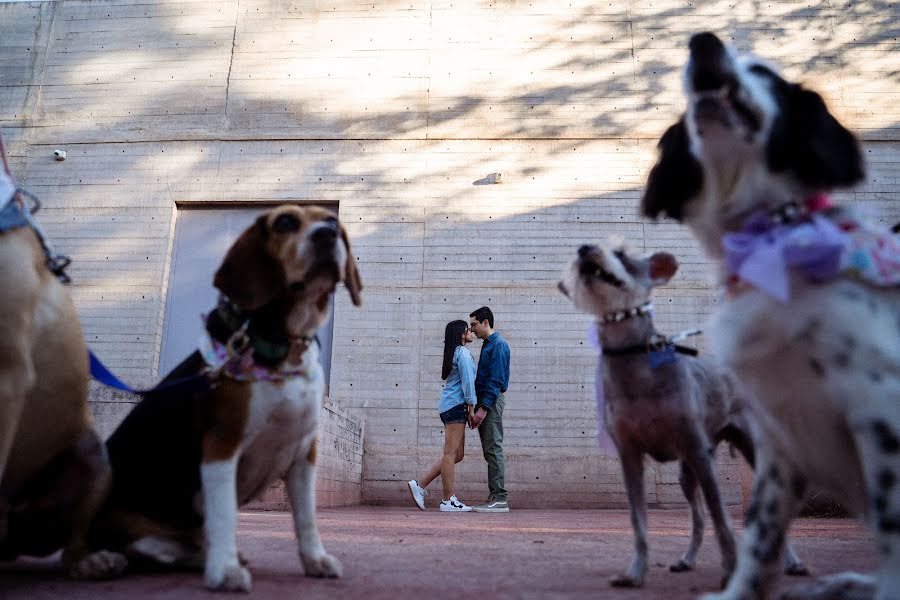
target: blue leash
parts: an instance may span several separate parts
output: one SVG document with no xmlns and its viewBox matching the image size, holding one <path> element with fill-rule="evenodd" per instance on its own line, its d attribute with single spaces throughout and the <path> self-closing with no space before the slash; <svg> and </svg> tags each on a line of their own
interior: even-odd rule
<svg viewBox="0 0 900 600">
<path fill-rule="evenodd" d="M 110 387 L 142 396 L 146 396 L 163 392 L 176 392 L 187 395 L 191 395 L 208 391 L 212 386 L 212 382 L 206 374 L 199 374 L 161 382 L 151 389 L 143 390 L 135 390 L 115 376 L 97 357 L 89 348 L 89 360 L 91 377 L 100 383 Z"/>
</svg>

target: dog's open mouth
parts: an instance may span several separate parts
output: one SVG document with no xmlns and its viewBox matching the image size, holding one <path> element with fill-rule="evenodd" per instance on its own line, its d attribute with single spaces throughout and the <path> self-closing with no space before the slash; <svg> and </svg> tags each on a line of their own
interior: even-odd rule
<svg viewBox="0 0 900 600">
<path fill-rule="evenodd" d="M 690 43 L 691 56 L 688 66 L 688 82 L 693 104 L 693 115 L 702 136 L 703 126 L 720 125 L 730 130 L 740 127 L 749 138 L 761 128 L 761 120 L 754 108 L 743 98 L 741 83 L 732 58 L 721 41 L 712 33 L 703 33 L 694 36 Z"/>
<path fill-rule="evenodd" d="M 759 131 L 761 122 L 753 108 L 741 100 L 735 87 L 727 86 L 719 90 L 695 92 L 694 108 L 693 113 L 701 136 L 705 125 L 720 125 L 728 129 L 740 129 L 749 136 Z"/>
<path fill-rule="evenodd" d="M 579 272 L 586 280 L 590 279 L 599 280 L 618 288 L 624 287 L 625 283 L 613 274 L 607 271 L 600 265 L 592 260 L 588 257 L 582 257 L 579 266 Z"/>
</svg>

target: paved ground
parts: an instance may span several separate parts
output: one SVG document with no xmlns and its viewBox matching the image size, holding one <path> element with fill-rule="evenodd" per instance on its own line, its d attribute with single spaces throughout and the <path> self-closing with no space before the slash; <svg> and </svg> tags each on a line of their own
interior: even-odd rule
<svg viewBox="0 0 900 600">
<path fill-rule="evenodd" d="M 346 598 L 371 600 L 381 598 L 444 598 L 448 600 L 500 598 L 645 598 L 686 599 L 716 588 L 720 577 L 719 556 L 709 525 L 696 572 L 669 574 L 666 565 L 679 556 L 687 542 L 687 511 L 675 510 L 650 511 L 651 570 L 644 590 L 612 590 L 606 580 L 629 563 L 632 540 L 627 510 L 521 510 L 502 515 L 470 514 L 446 514 L 397 508 L 357 507 L 320 511 L 320 527 L 325 546 L 343 562 L 345 574 L 341 580 L 304 579 L 295 552 L 290 515 L 268 511 L 241 514 L 238 545 L 249 560 L 254 582 L 253 598 Z M 214 598 L 203 587 L 200 573 L 132 574 L 120 580 L 96 583 L 68 581 L 59 570 L 58 562 L 51 558 L 0 565 L 0 600 L 64 599 L 69 600 Z M 856 521 L 841 519 L 801 519 L 794 522 L 793 534 L 796 548 L 813 572 L 818 575 L 850 569 L 872 571 L 875 563 L 869 535 Z"/>
</svg>

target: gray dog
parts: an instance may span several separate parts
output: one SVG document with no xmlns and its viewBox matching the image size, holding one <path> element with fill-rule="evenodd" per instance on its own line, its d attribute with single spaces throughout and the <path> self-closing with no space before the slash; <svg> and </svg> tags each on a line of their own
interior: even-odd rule
<svg viewBox="0 0 900 600">
<path fill-rule="evenodd" d="M 724 439 L 738 449 L 752 466 L 754 454 L 748 405 L 739 392 L 735 378 L 708 358 L 695 356 L 697 351 L 677 345 L 657 333 L 652 322 L 651 288 L 668 282 L 678 269 L 676 259 L 669 253 L 657 253 L 645 259 L 630 257 L 624 250 L 582 245 L 558 287 L 582 311 L 596 315 L 599 341 L 602 348 L 601 365 L 602 383 L 606 399 L 600 421 L 617 448 L 621 460 L 635 537 L 635 554 L 626 573 L 615 576 L 610 584 L 620 587 L 640 587 L 648 570 L 646 508 L 643 485 L 643 458 L 646 453 L 659 462 L 680 461 L 680 483 L 691 510 L 691 540 L 683 557 L 669 567 L 673 572 L 693 569 L 704 531 L 704 517 L 697 493 L 698 484 L 711 514 L 727 577 L 734 570 L 736 560 L 735 537 L 720 495 L 713 464 L 714 447 Z M 807 574 L 807 570 L 789 547 L 786 559 L 787 574 Z"/>
</svg>

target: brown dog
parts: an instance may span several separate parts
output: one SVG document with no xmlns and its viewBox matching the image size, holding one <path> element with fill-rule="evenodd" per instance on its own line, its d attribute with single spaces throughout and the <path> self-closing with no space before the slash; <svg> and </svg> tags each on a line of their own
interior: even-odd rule
<svg viewBox="0 0 900 600">
<path fill-rule="evenodd" d="M 20 555 L 47 556 L 62 547 L 64 566 L 75 577 L 100 578 L 115 575 L 126 566 L 123 555 L 102 551 L 88 553 L 85 537 L 91 520 L 101 506 L 109 488 L 110 470 L 104 445 L 95 432 L 88 406 L 88 354 L 74 306 L 64 287 L 47 266 L 45 250 L 15 198 L 0 203 L 7 229 L 0 234 L 0 340 L 0 560 L 11 560 Z"/>
<path fill-rule="evenodd" d="M 146 397 L 126 418 L 107 443 L 116 479 L 108 503 L 96 531 L 96 543 L 163 564 L 204 568 L 206 587 L 217 590 L 250 591 L 252 578 L 239 559 L 236 542 L 237 508 L 260 494 L 279 478 L 284 480 L 292 508 L 300 558 L 307 576 L 338 577 L 342 573 L 339 561 L 324 550 L 315 521 L 315 461 L 318 417 L 325 384 L 313 335 L 326 318 L 330 298 L 338 282 L 344 282 L 354 304 L 359 305 L 362 286 L 346 233 L 331 212 L 318 207 L 282 206 L 266 212 L 235 241 L 215 276 L 214 284 L 223 294 L 205 324 L 210 342 L 172 371 L 168 381 L 203 372 L 212 380 L 212 389 L 189 395 L 157 394 Z"/>
</svg>

